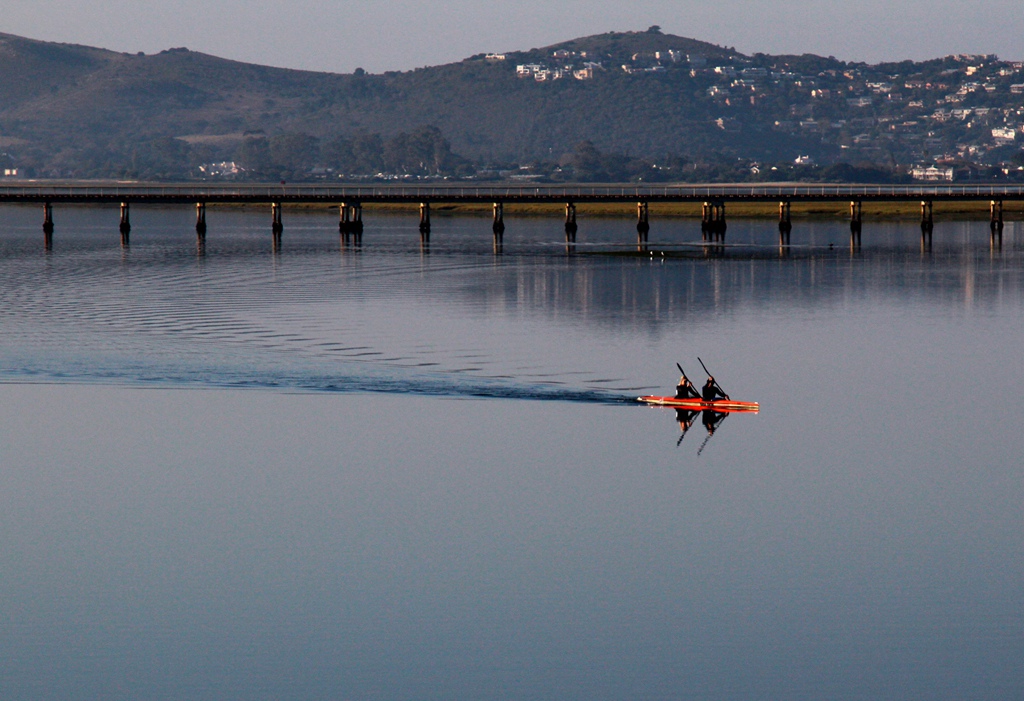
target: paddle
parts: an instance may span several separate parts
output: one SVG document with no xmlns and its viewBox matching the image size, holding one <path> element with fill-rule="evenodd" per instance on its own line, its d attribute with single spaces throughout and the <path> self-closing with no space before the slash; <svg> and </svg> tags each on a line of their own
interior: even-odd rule
<svg viewBox="0 0 1024 701">
<path fill-rule="evenodd" d="M 714 434 L 719 431 L 726 418 L 728 418 L 728 414 L 723 414 L 721 419 L 718 423 L 713 432 L 709 432 L 702 443 L 697 453 L 698 457 L 700 456 L 711 438 Z"/>
<path fill-rule="evenodd" d="M 702 367 L 709 378 L 713 377 L 711 373 L 707 369 L 702 361 L 698 356 L 698 360 Z M 715 381 L 714 385 L 718 390 L 721 394 L 728 398 L 728 394 L 724 392 L 720 385 Z"/>
<path fill-rule="evenodd" d="M 676 362 L 677 367 L 683 377 L 687 377 L 687 381 L 690 382 L 684 370 L 678 362 Z M 694 393 L 698 395 L 694 398 L 699 398 L 699 394 L 695 387 L 694 389 L 691 382 L 690 384 L 690 390 Z"/>
<path fill-rule="evenodd" d="M 698 457 L 699 457 L 713 434 L 709 434 L 705 438 L 697 452 Z"/>
</svg>

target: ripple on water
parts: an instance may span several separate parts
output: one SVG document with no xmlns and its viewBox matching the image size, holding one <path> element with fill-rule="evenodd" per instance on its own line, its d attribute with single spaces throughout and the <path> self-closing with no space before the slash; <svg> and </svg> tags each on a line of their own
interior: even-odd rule
<svg viewBox="0 0 1024 701">
<path fill-rule="evenodd" d="M 517 266 L 482 255 L 461 255 L 453 251 L 429 259 L 403 250 L 345 258 L 325 246 L 313 245 L 276 257 L 266 254 L 264 241 L 232 240 L 228 247 L 207 246 L 207 257 L 199 258 L 169 232 L 149 231 L 128 251 L 117 250 L 89 229 L 62 234 L 72 244 L 45 256 L 32 244 L 0 256 L 0 322 L 3 326 L 4 365 L 0 371 L 7 379 L 281 388 L 305 391 L 388 391 L 446 395 L 606 400 L 608 379 L 588 380 L 588 372 L 559 367 L 515 337 L 515 306 L 506 299 L 495 309 L 484 280 L 514 272 Z M 522 372 L 524 366 L 541 372 Z"/>
</svg>

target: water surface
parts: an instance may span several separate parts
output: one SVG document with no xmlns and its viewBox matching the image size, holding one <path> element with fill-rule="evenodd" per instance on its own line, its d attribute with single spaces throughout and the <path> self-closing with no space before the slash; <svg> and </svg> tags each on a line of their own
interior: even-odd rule
<svg viewBox="0 0 1024 701">
<path fill-rule="evenodd" d="M 138 208 L 129 249 L 120 248 L 113 209 L 59 209 L 53 252 L 45 253 L 35 209 L 7 208 L 0 243 L 0 690 L 2 698 L 303 699 L 777 699 L 1006 699 L 1024 692 L 1021 423 L 1024 227 L 1008 223 L 1000 248 L 991 247 L 986 223 L 939 222 L 927 251 L 915 225 L 867 223 L 861 249 L 851 252 L 844 223 L 796 223 L 791 248 L 780 251 L 771 223 L 730 222 L 727 249 L 704 252 L 694 223 L 653 220 L 648 252 L 638 255 L 631 221 L 581 218 L 576 252 L 567 256 L 558 220 L 508 217 L 502 254 L 495 255 L 487 219 L 439 217 L 424 253 L 413 217 L 369 217 L 361 249 L 341 247 L 333 220 L 321 214 L 288 213 L 282 248 L 273 252 L 266 213 L 210 210 L 206 247 L 200 256 L 187 210 Z M 682 438 L 673 411 L 632 406 L 626 399 L 673 385 L 677 360 L 700 382 L 699 354 L 734 397 L 762 402 L 761 414 L 729 416 L 710 438 L 698 421 Z"/>
</svg>

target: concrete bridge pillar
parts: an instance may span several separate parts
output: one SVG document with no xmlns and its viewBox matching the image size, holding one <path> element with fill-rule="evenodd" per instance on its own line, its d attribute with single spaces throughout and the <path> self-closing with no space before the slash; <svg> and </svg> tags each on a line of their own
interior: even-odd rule
<svg viewBox="0 0 1024 701">
<path fill-rule="evenodd" d="M 196 222 L 195 226 L 198 238 L 204 238 L 207 231 L 206 216 L 206 205 L 202 202 L 198 202 L 196 205 Z"/>
<path fill-rule="evenodd" d="M 50 202 L 44 202 L 44 220 L 43 224 L 44 240 L 45 250 L 52 250 L 52 236 L 54 229 L 52 206 Z"/>
<path fill-rule="evenodd" d="M 1003 210 L 1003 200 L 993 200 L 990 204 L 990 227 L 994 233 L 997 231 L 1001 233 L 1004 227 Z"/>
<path fill-rule="evenodd" d="M 779 225 L 780 231 L 791 231 L 792 227 L 791 218 L 791 203 L 787 200 L 779 203 Z"/>
<path fill-rule="evenodd" d="M 851 247 L 856 248 L 860 246 L 861 242 L 862 220 L 862 202 L 859 200 L 850 201 L 850 219 L 851 241 Z"/>
<path fill-rule="evenodd" d="M 934 225 L 933 204 L 931 200 L 926 200 L 921 202 L 921 220 L 922 242 L 922 251 L 927 253 L 931 251 L 932 245 L 932 237 Z"/>
<path fill-rule="evenodd" d="M 725 213 L 725 202 L 704 202 L 702 209 L 702 239 L 706 241 L 710 240 L 724 242 L 727 227 Z"/>
<path fill-rule="evenodd" d="M 421 234 L 421 238 L 425 236 L 429 237 L 431 227 L 430 214 L 430 202 L 422 202 L 420 205 L 420 209 L 419 230 Z"/>
<path fill-rule="evenodd" d="M 351 231 L 351 209 L 347 203 L 343 203 L 339 205 L 339 233 L 346 238 Z"/>
<path fill-rule="evenodd" d="M 726 221 L 725 204 L 723 201 L 715 204 L 715 224 L 713 233 L 718 241 L 724 242 L 727 225 Z"/>
<path fill-rule="evenodd" d="M 566 205 L 565 223 L 566 243 L 575 243 L 576 238 L 576 234 L 578 230 L 576 218 L 576 208 L 574 202 L 568 202 Z"/>
<path fill-rule="evenodd" d="M 494 202 L 493 208 L 492 231 L 496 237 L 500 237 L 504 233 L 505 229 L 503 218 L 503 203 L 499 202 Z"/>
<path fill-rule="evenodd" d="M 637 222 L 638 242 L 642 243 L 647 241 L 650 228 L 649 221 L 649 207 L 647 201 L 639 201 L 637 204 Z"/>
<path fill-rule="evenodd" d="M 352 235 L 359 237 L 363 231 L 362 212 L 361 202 L 343 203 L 339 205 L 339 233 L 345 237 Z"/>
<path fill-rule="evenodd" d="M 360 239 L 363 232 L 363 210 L 360 202 L 356 202 L 351 205 L 351 222 L 353 231 Z"/>
<path fill-rule="evenodd" d="M 788 244 L 792 230 L 791 215 L 791 203 L 787 200 L 779 203 L 779 223 L 780 245 Z"/>
<path fill-rule="evenodd" d="M 121 234 L 122 245 L 127 246 L 129 242 L 129 235 L 131 230 L 130 217 L 130 207 L 128 202 L 122 202 L 120 206 L 120 219 L 119 230 Z"/>
<path fill-rule="evenodd" d="M 350 225 L 354 243 L 358 249 L 361 247 L 363 230 L 363 216 L 362 207 L 360 202 L 351 204 Z"/>
<path fill-rule="evenodd" d="M 932 200 L 925 200 L 921 202 L 921 222 L 922 230 L 932 231 L 934 225 L 933 204 Z"/>
<path fill-rule="evenodd" d="M 272 232 L 275 239 L 279 239 L 283 231 L 282 203 L 278 202 L 274 202 L 272 205 Z"/>
<path fill-rule="evenodd" d="M 990 246 L 993 251 L 1002 250 L 1002 238 L 1004 226 L 1003 215 L 1003 202 L 1000 200 L 993 200 L 990 206 L 990 228 L 991 232 L 990 239 Z"/>
</svg>

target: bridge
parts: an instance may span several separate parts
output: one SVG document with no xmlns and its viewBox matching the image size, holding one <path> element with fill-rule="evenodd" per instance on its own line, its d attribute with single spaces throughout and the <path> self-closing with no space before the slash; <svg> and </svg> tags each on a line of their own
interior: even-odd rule
<svg viewBox="0 0 1024 701">
<path fill-rule="evenodd" d="M 34 203 L 43 205 L 43 230 L 49 248 L 54 230 L 53 207 L 60 204 L 119 204 L 122 243 L 127 245 L 130 228 L 130 209 L 133 204 L 176 204 L 196 207 L 196 233 L 201 239 L 206 233 L 206 204 L 269 204 L 272 233 L 277 244 L 284 229 L 282 211 L 284 204 L 329 204 L 339 206 L 339 232 L 344 236 L 362 237 L 362 205 L 369 203 L 419 204 L 420 232 L 424 242 L 429 238 L 431 203 L 491 205 L 496 246 L 505 230 L 503 216 L 505 204 L 564 204 L 566 241 L 575 242 L 577 203 L 636 203 L 638 240 L 645 244 L 649 228 L 649 203 L 700 203 L 702 207 L 702 231 L 705 240 L 724 241 L 726 229 L 726 206 L 731 203 L 778 203 L 780 243 L 788 244 L 791 228 L 791 204 L 849 202 L 851 243 L 859 245 L 863 202 L 920 202 L 922 236 L 932 236 L 934 202 L 989 202 L 991 232 L 1002 237 L 1004 201 L 1024 201 L 1024 185 L 979 185 L 925 184 L 905 185 L 787 184 L 631 185 L 465 185 L 459 184 L 415 185 L 238 184 L 109 182 L 39 182 L 0 185 L 0 203 Z"/>
</svg>

